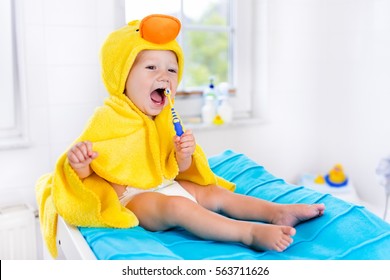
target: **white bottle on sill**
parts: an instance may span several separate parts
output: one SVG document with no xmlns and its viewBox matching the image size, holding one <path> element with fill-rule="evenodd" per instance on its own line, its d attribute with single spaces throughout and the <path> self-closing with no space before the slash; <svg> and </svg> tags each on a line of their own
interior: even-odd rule
<svg viewBox="0 0 390 280">
<path fill-rule="evenodd" d="M 206 96 L 205 98 L 205 102 L 201 110 L 201 114 L 203 123 L 209 125 L 211 125 L 216 115 L 215 100 L 216 99 L 211 96 Z"/>
<path fill-rule="evenodd" d="M 231 105 L 227 96 L 225 96 L 221 101 L 220 105 L 218 107 L 217 112 L 223 121 L 223 122 L 227 124 L 232 122 L 233 120 L 233 109 Z"/>
<path fill-rule="evenodd" d="M 208 86 L 205 90 L 203 94 L 204 102 L 204 104 L 201 110 L 201 114 L 202 120 L 204 124 L 209 125 L 213 124 L 214 119 L 217 113 L 216 103 L 217 99 L 217 97 L 216 92 L 214 87 L 213 78 L 210 78 L 210 82 Z"/>
</svg>

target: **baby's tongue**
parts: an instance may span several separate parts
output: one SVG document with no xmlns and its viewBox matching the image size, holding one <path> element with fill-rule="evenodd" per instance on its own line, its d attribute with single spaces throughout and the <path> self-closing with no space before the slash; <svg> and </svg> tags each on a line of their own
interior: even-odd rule
<svg viewBox="0 0 390 280">
<path fill-rule="evenodd" d="M 163 100 L 163 98 L 160 93 L 156 92 L 158 91 L 153 91 L 151 94 L 151 98 L 153 102 L 158 103 L 160 103 L 161 104 Z"/>
</svg>

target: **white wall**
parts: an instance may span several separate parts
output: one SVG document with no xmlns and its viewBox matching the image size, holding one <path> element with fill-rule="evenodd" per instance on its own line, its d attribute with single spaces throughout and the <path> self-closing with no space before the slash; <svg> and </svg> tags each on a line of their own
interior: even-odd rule
<svg viewBox="0 0 390 280">
<path fill-rule="evenodd" d="M 374 170 L 380 158 L 389 152 L 390 134 L 386 119 L 390 119 L 386 104 L 390 102 L 390 85 L 388 80 L 390 60 L 390 23 L 387 16 L 390 12 L 390 4 L 384 0 L 274 0 L 270 1 L 260 0 L 254 12 L 268 15 L 267 21 L 257 20 L 255 30 L 262 30 L 266 22 L 267 37 L 254 33 L 258 39 L 254 55 L 256 66 L 254 73 L 254 94 L 267 93 L 267 98 L 256 99 L 255 109 L 261 108 L 266 99 L 268 111 L 266 123 L 235 128 L 210 131 L 196 131 L 197 140 L 211 156 L 228 148 L 246 154 L 277 176 L 292 182 L 303 172 L 325 172 L 335 163 L 342 163 L 356 186 L 361 197 L 379 206 L 383 206 L 383 190 L 377 185 Z M 0 151 L 0 166 L 2 181 L 0 188 L 1 197 L 35 203 L 34 185 L 39 176 L 53 170 L 55 161 L 78 134 L 95 107 L 101 103 L 106 94 L 99 77 L 98 50 L 106 34 L 119 24 L 122 18 L 121 9 L 122 1 L 35 0 L 25 2 L 25 16 L 27 77 L 31 146 L 25 149 L 5 150 Z"/>
<path fill-rule="evenodd" d="M 286 119 L 293 115 L 302 115 L 302 119 L 308 118 L 311 124 L 307 127 L 309 135 L 303 134 L 303 138 L 313 136 L 315 153 L 308 157 L 312 164 L 307 171 L 325 173 L 336 163 L 343 163 L 361 198 L 381 208 L 384 206 L 384 189 L 378 185 L 375 170 L 380 158 L 390 153 L 390 111 L 388 107 L 390 100 L 390 53 L 390 1 L 382 0 L 277 0 L 268 2 L 269 22 L 269 95 L 277 100 L 276 104 L 285 104 L 290 107 L 283 115 Z M 296 172 L 301 171 L 290 165 Z"/>
<path fill-rule="evenodd" d="M 23 12 L 26 70 L 29 129 L 31 144 L 27 149 L 0 150 L 0 167 L 2 181 L 0 185 L 0 203 L 25 202 L 35 205 L 35 197 L 34 186 L 37 179 L 43 174 L 52 171 L 56 160 L 69 144 L 78 134 L 95 107 L 101 103 L 106 94 L 100 79 L 98 55 L 99 48 L 107 34 L 125 21 L 121 11 L 121 1 L 87 0 L 83 1 L 71 0 L 39 0 L 29 1 L 25 0 Z"/>
<path fill-rule="evenodd" d="M 216 133 L 201 133 L 200 137 L 210 151 L 221 150 L 229 146 L 246 153 L 275 174 L 293 182 L 304 172 L 326 174 L 335 163 L 343 164 L 349 177 L 353 182 L 360 197 L 374 207 L 378 214 L 382 214 L 385 200 L 384 189 L 378 184 L 375 170 L 380 158 L 390 154 L 390 111 L 387 106 L 390 102 L 390 31 L 390 1 L 382 0 L 265 0 L 257 2 L 256 13 L 263 15 L 266 8 L 267 19 L 265 23 L 257 17 L 259 30 L 263 29 L 262 25 L 267 24 L 267 40 L 265 48 L 260 33 L 255 34 L 259 44 L 253 49 L 260 51 L 266 49 L 267 55 L 256 53 L 258 70 L 254 75 L 255 84 L 254 91 L 257 95 L 263 91 L 265 83 L 268 100 L 268 124 L 222 132 L 222 138 Z M 266 72 L 261 64 L 265 58 L 267 63 Z M 258 103 L 256 109 L 262 106 Z"/>
<path fill-rule="evenodd" d="M 390 56 L 389 52 L 390 46 L 390 2 L 385 0 L 367 1 L 355 1 L 354 4 L 333 2 L 338 12 L 326 10 L 333 19 L 334 28 L 326 33 L 326 38 L 336 38 L 328 44 L 327 63 L 328 68 L 324 74 L 329 82 L 324 86 L 321 96 L 321 100 L 325 106 L 320 109 L 324 117 L 321 120 L 320 127 L 327 127 L 322 136 L 321 147 L 327 147 L 327 151 L 323 149 L 321 155 L 323 160 L 320 166 L 324 167 L 333 158 L 339 157 L 347 166 L 358 189 L 360 195 L 373 204 L 384 205 L 384 189 L 378 185 L 375 170 L 380 158 L 390 154 L 390 111 L 388 107 L 390 100 Z M 328 137 L 333 131 L 342 136 L 336 138 Z M 324 108 L 334 105 L 334 112 L 329 112 Z M 346 20 L 345 14 L 349 15 Z"/>
</svg>

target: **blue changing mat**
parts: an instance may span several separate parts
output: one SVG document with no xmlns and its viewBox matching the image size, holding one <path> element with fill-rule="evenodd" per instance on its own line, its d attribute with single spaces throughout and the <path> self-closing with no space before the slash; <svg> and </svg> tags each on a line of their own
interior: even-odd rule
<svg viewBox="0 0 390 280">
<path fill-rule="evenodd" d="M 292 185 L 272 175 L 259 165 L 244 155 L 228 150 L 209 159 L 210 166 L 215 173 L 228 180 L 236 183 L 237 187 L 236 192 L 280 203 L 325 203 L 326 210 L 323 216 L 297 225 L 293 244 L 282 253 L 269 251 L 265 252 L 256 252 L 240 244 L 209 241 L 202 240 L 191 234 L 181 229 L 177 229 L 161 232 L 149 232 L 140 227 L 128 229 L 94 228 L 80 228 L 81 232 L 98 259 L 167 260 L 171 259 L 188 260 L 211 260 L 215 259 L 224 260 L 262 259 L 267 260 L 297 260 L 312 259 L 316 260 L 333 259 L 351 259 L 376 260 L 383 259 L 390 260 L 390 225 L 363 207 L 348 203 L 327 194 L 323 194 L 301 186 Z"/>
</svg>

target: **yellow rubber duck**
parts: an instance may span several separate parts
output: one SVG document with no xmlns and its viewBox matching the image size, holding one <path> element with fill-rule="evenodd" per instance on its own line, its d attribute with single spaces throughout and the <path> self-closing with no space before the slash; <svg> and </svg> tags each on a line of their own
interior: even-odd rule
<svg viewBox="0 0 390 280">
<path fill-rule="evenodd" d="M 218 113 L 213 120 L 213 124 L 217 125 L 221 125 L 225 123 L 224 122 L 220 115 Z"/>
<path fill-rule="evenodd" d="M 315 183 L 318 184 L 325 184 L 326 182 L 323 176 L 322 175 L 318 175 L 314 180 Z"/>
<path fill-rule="evenodd" d="M 348 179 L 344 172 L 343 167 L 341 164 L 336 164 L 329 172 L 329 174 L 325 176 L 325 179 L 326 181 L 330 186 L 339 187 L 347 185 L 348 181 Z"/>
</svg>

